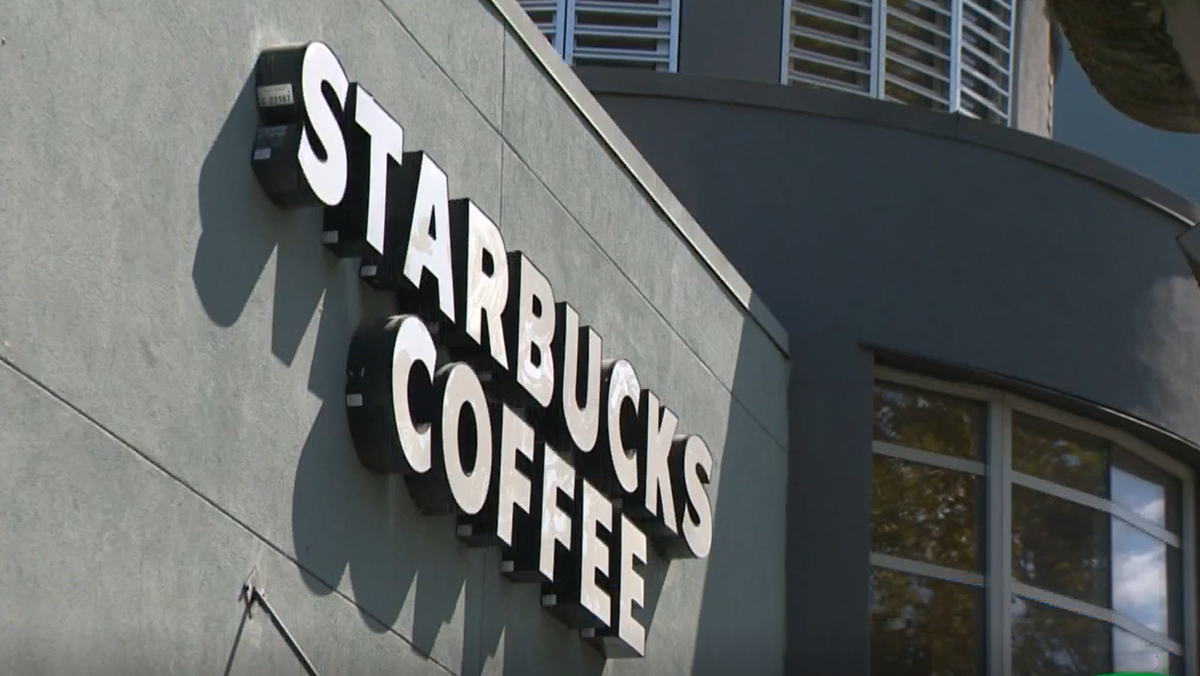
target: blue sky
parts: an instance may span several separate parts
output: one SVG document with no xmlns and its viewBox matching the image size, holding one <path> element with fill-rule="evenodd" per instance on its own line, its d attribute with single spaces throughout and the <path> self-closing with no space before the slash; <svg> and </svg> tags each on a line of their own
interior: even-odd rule
<svg viewBox="0 0 1200 676">
<path fill-rule="evenodd" d="M 1180 134 L 1158 131 L 1124 117 L 1099 97 L 1067 48 L 1056 87 L 1053 136 L 1056 141 L 1088 151 L 1151 178 L 1196 203 L 1200 204 L 1200 134 Z"/>
</svg>

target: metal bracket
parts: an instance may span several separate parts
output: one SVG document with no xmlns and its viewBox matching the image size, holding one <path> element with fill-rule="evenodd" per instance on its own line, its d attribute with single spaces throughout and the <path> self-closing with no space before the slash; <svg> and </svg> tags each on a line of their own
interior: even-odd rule
<svg viewBox="0 0 1200 676">
<path fill-rule="evenodd" d="M 238 600 L 244 603 L 246 612 L 248 617 L 253 617 L 253 607 L 257 600 L 259 591 L 257 581 L 257 569 L 255 568 L 250 574 L 243 584 L 239 593 Z"/>
<path fill-rule="evenodd" d="M 301 664 L 308 676 L 320 676 L 312 663 L 297 643 L 292 635 L 267 600 L 265 592 L 259 585 L 257 568 L 254 568 L 243 584 L 239 593 L 239 601 L 243 602 L 248 616 L 253 617 L 253 608 L 256 604 L 264 610 Z"/>
</svg>

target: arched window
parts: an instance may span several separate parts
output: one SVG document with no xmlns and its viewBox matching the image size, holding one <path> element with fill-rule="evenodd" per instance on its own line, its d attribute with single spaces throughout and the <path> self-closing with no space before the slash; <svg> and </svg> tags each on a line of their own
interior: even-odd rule
<svg viewBox="0 0 1200 676">
<path fill-rule="evenodd" d="M 875 382 L 872 475 L 871 673 L 881 676 L 1085 675 L 1124 671 L 1195 675 L 1195 580 L 1193 472 L 1186 466 L 1129 435 L 1003 392 L 959 385 L 881 369 Z"/>
</svg>

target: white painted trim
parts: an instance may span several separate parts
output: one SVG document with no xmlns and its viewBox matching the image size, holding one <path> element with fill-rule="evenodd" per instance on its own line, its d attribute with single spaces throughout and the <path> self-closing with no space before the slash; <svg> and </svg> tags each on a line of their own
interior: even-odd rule
<svg viewBox="0 0 1200 676">
<path fill-rule="evenodd" d="M 1015 72 L 1019 65 L 1019 61 L 1016 55 L 1021 47 L 1020 35 L 1024 32 L 1018 30 L 1018 9 L 1025 9 L 1021 0 L 1013 0 L 1009 5 L 1009 21 L 1008 26 L 1009 30 L 1007 74 L 1008 78 L 1008 95 L 1005 100 L 1007 104 L 1005 126 L 1010 127 L 1016 127 L 1014 117 L 1014 99 L 1019 89 L 1019 73 Z M 1051 91 L 1051 102 L 1053 99 L 1053 91 Z"/>
<path fill-rule="evenodd" d="M 903 385 L 981 402 L 1002 400 L 1002 393 L 986 388 L 949 382 L 931 377 L 919 375 L 886 367 L 877 366 L 874 371 L 876 380 L 899 385 Z"/>
<path fill-rule="evenodd" d="M 1184 542 L 1180 536 L 1165 529 L 1122 506 L 1114 503 L 1109 503 L 1109 513 L 1114 517 L 1119 519 L 1174 548 L 1181 549 Z"/>
<path fill-rule="evenodd" d="M 986 645 L 987 665 L 985 673 L 989 676 L 1009 676 L 1012 671 L 1011 627 L 1010 610 L 1012 593 L 1011 553 L 1011 456 L 1008 450 L 1011 445 L 1010 409 L 997 402 L 991 402 L 989 406 L 988 464 L 991 472 L 987 475 L 985 550 L 987 556 L 986 619 Z"/>
<path fill-rule="evenodd" d="M 563 3 L 565 16 L 564 27 L 563 47 L 561 52 L 563 61 L 568 64 L 573 64 L 575 41 L 576 9 L 575 4 L 576 0 L 565 0 L 564 5 Z"/>
<path fill-rule="evenodd" d="M 1176 548 L 1180 548 L 1182 544 L 1180 537 L 1127 509 L 1097 496 L 1019 472 L 1012 471 L 1013 483 L 1057 498 L 1075 503 L 1117 517 L 1151 536 Z"/>
<path fill-rule="evenodd" d="M 870 96 L 877 99 L 884 99 L 884 93 L 886 46 L 886 22 L 887 4 L 886 0 L 873 0 L 872 4 L 871 67 L 871 73 L 869 82 Z"/>
<path fill-rule="evenodd" d="M 1107 426 L 1101 423 L 1018 397 L 1013 397 L 1011 402 L 1014 409 L 1033 416 L 1109 440 L 1163 468 L 1173 475 L 1182 478 L 1191 473 L 1186 465 L 1127 433 Z"/>
<path fill-rule="evenodd" d="M 962 458 L 906 447 L 883 441 L 873 441 L 873 452 L 877 454 L 892 457 L 911 462 L 982 476 L 987 472 L 984 462 Z"/>
<path fill-rule="evenodd" d="M 1183 646 L 1164 635 L 1150 630 L 1139 623 L 1117 612 L 1059 594 L 1018 582 L 1013 582 L 1013 592 L 1022 597 L 1073 613 L 1116 626 L 1146 641 L 1177 655 L 1183 654 Z"/>
<path fill-rule="evenodd" d="M 870 556 L 871 566 L 915 575 L 980 587 L 984 586 L 984 576 L 979 573 L 965 571 L 873 552 Z"/>
<path fill-rule="evenodd" d="M 1200 676 L 1200 667 L 1197 663 L 1200 658 L 1198 654 L 1197 636 L 1200 631 L 1200 622 L 1196 597 L 1198 592 L 1197 581 L 1197 571 L 1195 501 L 1196 497 L 1193 475 L 1184 476 L 1182 493 L 1183 503 L 1182 527 L 1183 539 L 1182 558 L 1183 596 L 1183 635 L 1185 639 L 1184 654 L 1185 672 L 1186 676 Z"/>
<path fill-rule="evenodd" d="M 1012 586 L 1014 594 L 1052 606 L 1079 615 L 1107 623 L 1113 623 L 1115 618 L 1113 611 L 1063 595 L 1045 590 L 1014 580 Z"/>
<path fill-rule="evenodd" d="M 963 0 L 951 0 L 949 60 L 949 69 L 950 79 L 948 91 L 949 102 L 948 112 L 957 113 L 961 107 L 961 74 L 963 62 L 962 55 L 962 40 Z"/>
<path fill-rule="evenodd" d="M 670 30 L 670 48 L 668 62 L 668 72 L 673 73 L 678 72 L 678 64 L 680 40 L 680 0 L 671 0 Z"/>
<path fill-rule="evenodd" d="M 555 27 L 555 38 L 554 43 L 560 58 L 567 62 L 566 42 L 567 30 L 567 12 L 573 10 L 573 2 L 569 11 L 568 7 L 568 0 L 557 0 L 556 6 Z"/>
<path fill-rule="evenodd" d="M 1117 611 L 1113 611 L 1113 625 L 1145 641 L 1179 656 L 1183 656 L 1184 650 L 1183 645 L 1173 640 L 1168 636 L 1152 630 L 1133 619 Z"/>
<path fill-rule="evenodd" d="M 791 43 L 790 39 L 791 35 L 790 29 L 791 25 L 791 4 L 792 0 L 782 0 L 783 12 L 783 16 L 781 40 L 781 46 L 780 83 L 785 85 L 789 84 L 788 74 L 790 67 L 790 53 Z"/>
</svg>

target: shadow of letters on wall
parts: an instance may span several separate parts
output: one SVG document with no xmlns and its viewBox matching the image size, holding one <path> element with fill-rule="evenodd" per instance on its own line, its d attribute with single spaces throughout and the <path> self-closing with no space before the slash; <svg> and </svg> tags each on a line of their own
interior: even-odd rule
<svg viewBox="0 0 1200 676">
<path fill-rule="evenodd" d="M 712 478 L 713 456 L 701 437 L 676 435 L 678 419 L 651 390 L 641 388 L 634 366 L 624 359 L 602 359 L 602 339 L 567 302 L 556 302 L 553 287 L 523 252 L 507 250 L 497 225 L 470 199 L 448 199 L 448 177 L 425 152 L 404 152 L 403 129 L 361 85 L 350 81 L 336 56 L 325 44 L 314 42 L 266 49 L 260 56 L 254 79 L 259 121 L 250 163 L 263 191 L 281 208 L 323 208 L 322 244 L 338 257 L 360 259 L 359 277 L 373 288 L 395 294 L 401 315 L 362 321 L 349 346 L 345 404 L 354 447 L 363 465 L 376 474 L 402 476 L 410 497 L 423 514 L 456 516 L 456 535 L 467 546 L 501 548 L 501 571 L 511 582 L 540 584 L 542 605 L 606 656 L 642 656 L 645 649 L 645 627 L 635 619 L 635 609 L 646 606 L 644 571 L 651 545 L 665 558 L 706 558 L 712 543 L 712 512 L 706 486 Z"/>
</svg>

